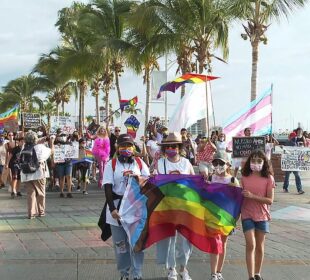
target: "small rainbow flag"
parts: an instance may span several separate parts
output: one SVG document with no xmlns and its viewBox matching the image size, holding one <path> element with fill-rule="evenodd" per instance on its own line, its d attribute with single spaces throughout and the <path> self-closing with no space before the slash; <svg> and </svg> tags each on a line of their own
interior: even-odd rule
<svg viewBox="0 0 310 280">
<path fill-rule="evenodd" d="M 93 154 L 91 150 L 85 149 L 85 154 L 86 156 L 85 157 L 86 159 L 93 160 L 94 158 Z"/>
<path fill-rule="evenodd" d="M 175 92 L 179 87 L 186 83 L 195 83 L 193 84 L 201 83 L 220 78 L 218 77 L 210 76 L 199 74 L 193 74 L 189 73 L 181 76 L 170 82 L 168 82 L 164 84 L 160 87 L 159 94 L 158 92 L 157 98 L 158 100 L 161 96 L 162 92 L 167 91 Z"/>
<path fill-rule="evenodd" d="M 18 120 L 19 108 L 19 104 L 16 104 L 13 108 L 1 114 L 0 115 L 0 126 L 3 126 L 3 124 L 9 121 L 16 121 Z"/>
<path fill-rule="evenodd" d="M 127 107 L 131 105 L 132 106 L 137 104 L 138 102 L 138 98 L 137 96 L 129 100 L 120 100 L 120 107 L 122 113 L 126 108 Z"/>
<path fill-rule="evenodd" d="M 120 209 L 121 221 L 134 251 L 140 251 L 165 238 L 174 236 L 176 231 L 180 233 L 185 237 L 195 246 L 202 251 L 210 253 L 222 253 L 222 247 L 221 235 L 228 235 L 233 229 L 239 216 L 243 197 L 241 193 L 242 189 L 228 185 L 215 183 L 207 184 L 202 176 L 194 175 L 158 175 L 149 179 L 148 183 L 141 188 L 134 178 L 131 178 L 125 192 Z"/>
</svg>

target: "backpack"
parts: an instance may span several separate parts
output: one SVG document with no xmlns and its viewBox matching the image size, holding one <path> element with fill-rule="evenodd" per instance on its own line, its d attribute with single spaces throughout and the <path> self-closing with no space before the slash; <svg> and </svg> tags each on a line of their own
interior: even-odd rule
<svg viewBox="0 0 310 280">
<path fill-rule="evenodd" d="M 25 174 L 30 174 L 36 172 L 40 165 L 34 148 L 36 146 L 34 145 L 29 145 L 26 144 L 20 154 L 20 167 L 21 171 Z"/>
<path fill-rule="evenodd" d="M 142 163 L 140 158 L 139 157 L 135 157 L 134 159 L 139 167 L 140 171 L 142 170 Z M 112 161 L 112 169 L 114 173 L 115 171 L 117 161 L 117 158 L 113 158 Z"/>
</svg>

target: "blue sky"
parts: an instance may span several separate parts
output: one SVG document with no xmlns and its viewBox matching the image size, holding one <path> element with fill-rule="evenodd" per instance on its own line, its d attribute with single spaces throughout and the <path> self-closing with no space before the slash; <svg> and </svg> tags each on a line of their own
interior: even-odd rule
<svg viewBox="0 0 310 280">
<path fill-rule="evenodd" d="M 310 85 L 309 69 L 310 65 L 310 19 L 310 7 L 308 4 L 305 9 L 296 11 L 288 20 L 284 19 L 279 23 L 274 22 L 268 29 L 268 46 L 261 45 L 259 58 L 258 79 L 258 92 L 262 92 L 272 84 L 274 84 L 273 111 L 274 128 L 294 128 L 300 122 L 305 129 L 310 129 L 309 91 Z M 0 86 L 4 86 L 10 80 L 29 73 L 42 53 L 47 53 L 59 43 L 59 35 L 54 25 L 57 19 L 57 13 L 59 9 L 70 5 L 74 1 L 68 0 L 1 0 L 0 19 Z M 212 85 L 216 122 L 220 125 L 232 115 L 239 111 L 250 101 L 251 50 L 249 42 L 240 38 L 242 30 L 241 24 L 237 23 L 230 31 L 230 54 L 227 65 L 219 62 L 213 62 L 213 74 L 222 78 L 214 81 Z M 139 107 L 143 108 L 145 103 L 145 88 L 142 84 L 142 78 L 127 70 L 121 79 L 121 85 L 124 98 L 128 98 L 138 95 L 140 102 Z M 170 93 L 168 99 L 168 115 L 172 114 L 174 106 L 178 101 L 179 93 L 174 94 Z M 151 115 L 164 115 L 164 109 L 162 104 L 151 104 Z M 95 106 L 93 97 L 87 98 L 86 115 L 93 114 Z M 175 69 L 173 66 L 168 73 L 169 79 L 175 79 Z M 66 109 L 74 114 L 74 101 Z M 116 98 L 112 98 L 113 106 L 117 108 Z"/>
</svg>

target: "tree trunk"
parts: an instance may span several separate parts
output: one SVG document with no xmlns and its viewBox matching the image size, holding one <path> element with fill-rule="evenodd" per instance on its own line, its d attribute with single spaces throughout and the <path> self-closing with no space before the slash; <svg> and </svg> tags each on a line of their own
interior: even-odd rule
<svg viewBox="0 0 310 280">
<path fill-rule="evenodd" d="M 62 114 L 64 117 L 65 111 L 65 102 L 63 101 L 61 102 L 62 110 Z"/>
<path fill-rule="evenodd" d="M 145 116 L 145 134 L 146 136 L 146 132 L 149 119 L 150 101 L 150 72 L 149 68 L 146 67 L 145 71 L 146 83 L 146 99 Z"/>
<path fill-rule="evenodd" d="M 119 103 L 122 98 L 121 97 L 121 92 L 119 82 L 119 76 L 117 71 L 114 72 L 115 78 L 115 83 L 117 91 L 119 101 Z"/>
<path fill-rule="evenodd" d="M 84 80 L 82 83 L 82 101 L 81 105 L 82 121 L 82 133 L 84 128 L 85 114 L 85 85 L 86 87 L 85 82 Z"/>
<path fill-rule="evenodd" d="M 109 116 L 109 90 L 106 90 L 105 93 L 105 102 L 106 118 L 106 128 L 109 128 L 109 121 L 110 123 Z"/>
<path fill-rule="evenodd" d="M 253 42 L 252 47 L 252 64 L 251 83 L 251 101 L 255 100 L 256 99 L 257 91 L 257 77 L 258 59 L 258 55 L 259 43 L 257 40 Z"/>
<path fill-rule="evenodd" d="M 59 103 L 57 103 L 56 106 L 56 114 L 58 118 L 59 115 Z"/>
<path fill-rule="evenodd" d="M 83 124 L 82 123 L 82 101 L 83 89 L 82 89 L 83 87 L 82 82 L 78 82 L 79 88 L 79 134 L 82 135 Z"/>
<path fill-rule="evenodd" d="M 100 122 L 99 117 L 99 92 L 96 91 L 95 99 L 96 107 L 96 118 L 97 124 L 99 124 L 99 120 Z"/>
</svg>

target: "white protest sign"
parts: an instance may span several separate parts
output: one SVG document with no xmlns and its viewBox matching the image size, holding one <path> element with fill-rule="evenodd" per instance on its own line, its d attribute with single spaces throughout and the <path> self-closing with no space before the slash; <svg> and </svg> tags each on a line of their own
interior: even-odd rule
<svg viewBox="0 0 310 280">
<path fill-rule="evenodd" d="M 75 130 L 75 117 L 62 116 L 56 117 L 58 116 L 51 116 L 51 123 L 50 132 L 51 134 L 56 133 L 57 129 L 61 127 L 62 131 L 68 134 L 72 134 Z"/>
<path fill-rule="evenodd" d="M 302 147 L 292 147 L 287 146 L 283 147 L 284 152 L 281 157 L 281 170 L 286 171 L 310 171 L 310 148 Z"/>
<path fill-rule="evenodd" d="M 61 163 L 65 162 L 66 159 L 77 159 L 79 156 L 79 146 L 78 142 L 74 142 L 70 144 L 61 145 L 57 145 L 56 143 L 54 150 L 54 162 L 57 163 Z"/>
</svg>

